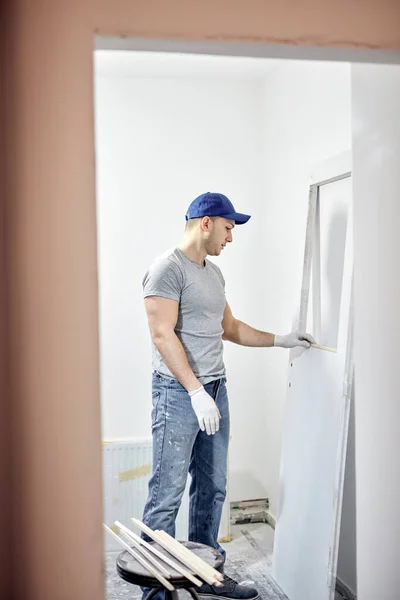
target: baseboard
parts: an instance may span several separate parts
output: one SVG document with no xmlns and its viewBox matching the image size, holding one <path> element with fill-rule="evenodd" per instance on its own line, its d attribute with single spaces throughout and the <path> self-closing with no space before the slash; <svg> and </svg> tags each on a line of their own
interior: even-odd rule
<svg viewBox="0 0 400 600">
<path fill-rule="evenodd" d="M 262 522 L 265 522 L 265 517 L 266 513 L 269 508 L 269 502 L 268 498 L 261 498 L 253 499 L 230 502 L 230 517 L 231 525 Z"/>
<path fill-rule="evenodd" d="M 275 530 L 276 524 L 276 517 L 269 511 L 265 511 L 265 522 L 268 524 Z"/>
</svg>

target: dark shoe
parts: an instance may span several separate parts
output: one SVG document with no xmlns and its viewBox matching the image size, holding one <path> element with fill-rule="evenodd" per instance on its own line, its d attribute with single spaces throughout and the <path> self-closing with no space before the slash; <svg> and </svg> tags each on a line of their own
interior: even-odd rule
<svg viewBox="0 0 400 600">
<path fill-rule="evenodd" d="M 200 587 L 195 589 L 198 595 L 201 599 L 211 599 L 220 600 L 221 598 L 229 600 L 255 600 L 259 598 L 259 595 L 256 589 L 242 585 L 232 579 L 224 574 L 223 587 L 218 587 L 212 586 L 208 584 L 204 584 Z"/>
</svg>

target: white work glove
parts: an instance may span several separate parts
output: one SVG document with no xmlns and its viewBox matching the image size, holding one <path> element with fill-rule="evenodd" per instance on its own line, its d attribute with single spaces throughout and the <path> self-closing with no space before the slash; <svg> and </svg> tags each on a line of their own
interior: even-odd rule
<svg viewBox="0 0 400 600">
<path fill-rule="evenodd" d="M 219 421 L 221 417 L 217 406 L 214 400 L 206 391 L 202 385 L 202 387 L 188 393 L 191 398 L 192 406 L 198 420 L 199 426 L 202 431 L 206 430 L 208 435 L 214 435 L 219 429 Z"/>
<path fill-rule="evenodd" d="M 301 347 L 310 348 L 310 345 L 315 343 L 315 341 L 311 335 L 307 333 L 303 332 L 296 331 L 286 335 L 276 335 L 275 338 L 274 345 L 278 347 L 287 348 Z"/>
</svg>

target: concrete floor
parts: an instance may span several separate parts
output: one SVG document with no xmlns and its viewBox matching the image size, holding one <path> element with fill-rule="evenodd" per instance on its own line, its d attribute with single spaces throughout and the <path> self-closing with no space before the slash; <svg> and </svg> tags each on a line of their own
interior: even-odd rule
<svg viewBox="0 0 400 600">
<path fill-rule="evenodd" d="M 272 566 L 272 556 L 274 537 L 274 531 L 270 526 L 260 523 L 252 524 L 236 525 L 232 527 L 233 540 L 229 543 L 223 545 L 227 553 L 225 572 L 238 581 L 258 589 L 261 600 L 287 600 L 287 598 L 277 586 L 271 576 Z M 116 572 L 115 561 L 118 553 L 106 553 L 105 567 L 106 573 L 106 600 L 140 600 L 141 592 L 139 588 L 123 581 Z M 185 592 L 179 591 L 180 600 L 188 600 L 192 598 Z M 336 600 L 342 600 L 342 596 L 336 594 Z"/>
</svg>

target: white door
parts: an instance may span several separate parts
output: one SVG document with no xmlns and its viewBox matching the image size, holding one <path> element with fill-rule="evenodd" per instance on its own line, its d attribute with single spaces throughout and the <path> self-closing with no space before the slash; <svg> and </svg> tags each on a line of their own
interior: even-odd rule
<svg viewBox="0 0 400 600">
<path fill-rule="evenodd" d="M 315 174 L 310 191 L 310 208 L 307 233 L 299 324 L 299 329 L 311 331 L 319 344 L 329 347 L 332 351 L 316 349 L 292 351 L 290 357 L 280 476 L 280 495 L 276 526 L 273 577 L 290 600 L 328 600 L 334 597 L 335 577 L 345 454 L 350 396 L 351 342 L 349 335 L 351 320 L 353 250 L 352 245 L 352 181 L 345 164 L 349 157 L 344 155 L 323 165 L 322 170 Z"/>
</svg>

